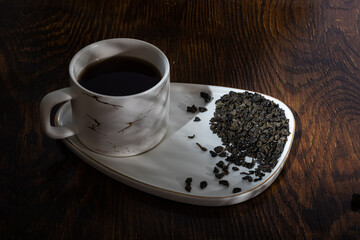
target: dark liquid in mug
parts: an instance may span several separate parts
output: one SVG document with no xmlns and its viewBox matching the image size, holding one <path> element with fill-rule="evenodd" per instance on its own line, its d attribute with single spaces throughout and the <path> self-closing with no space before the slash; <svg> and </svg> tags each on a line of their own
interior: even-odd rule
<svg viewBox="0 0 360 240">
<path fill-rule="evenodd" d="M 95 62 L 86 67 L 80 74 L 78 80 L 79 84 L 85 88 L 93 92 L 105 95 L 116 96 L 123 96 L 135 94 L 145 91 L 153 87 L 160 81 L 162 77 L 158 69 L 150 63 L 138 58 L 119 56 L 116 56 Z"/>
</svg>

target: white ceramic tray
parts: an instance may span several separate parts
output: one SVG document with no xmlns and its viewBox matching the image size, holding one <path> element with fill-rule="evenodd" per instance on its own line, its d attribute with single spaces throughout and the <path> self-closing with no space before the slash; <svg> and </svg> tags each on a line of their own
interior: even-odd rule
<svg viewBox="0 0 360 240">
<path fill-rule="evenodd" d="M 143 154 L 131 157 L 119 158 L 100 155 L 88 149 L 81 144 L 75 136 L 62 140 L 73 152 L 87 163 L 105 174 L 121 182 L 139 190 L 161 197 L 172 200 L 196 205 L 211 206 L 220 206 L 236 204 L 257 196 L 273 183 L 281 171 L 287 159 L 293 140 L 295 128 L 295 122 L 292 112 L 283 102 L 266 95 L 262 96 L 275 102 L 284 110 L 289 122 L 290 135 L 278 163 L 271 173 L 267 173 L 260 182 L 250 182 L 241 178 L 245 175 L 239 175 L 243 171 L 249 171 L 245 168 L 240 168 L 240 171 L 232 171 L 222 179 L 229 181 L 230 186 L 226 187 L 219 184 L 219 179 L 215 178 L 213 171 L 215 164 L 219 161 L 224 159 L 219 157 L 213 158 L 208 151 L 204 152 L 195 144 L 198 143 L 210 150 L 221 144 L 221 140 L 210 129 L 209 121 L 213 116 L 215 109 L 215 101 L 230 91 L 242 92 L 246 90 L 204 85 L 171 83 L 170 104 L 170 122 L 167 134 L 161 143 L 153 149 Z M 65 103 L 59 110 L 55 118 L 56 124 L 60 126 L 67 124 L 72 118 L 70 103 Z M 205 106 L 209 111 L 193 114 L 186 111 L 187 106 Z M 207 104 L 200 96 L 201 91 L 211 94 L 214 99 Z M 191 193 L 185 190 L 185 180 L 188 176 L 193 178 Z M 204 189 L 200 189 L 199 183 L 205 180 L 209 185 Z M 231 193 L 234 187 L 240 187 L 242 191 L 235 194 Z M 195 116 L 201 118 L 200 122 L 193 122 Z M 195 138 L 190 139 L 187 137 L 195 134 Z"/>
</svg>

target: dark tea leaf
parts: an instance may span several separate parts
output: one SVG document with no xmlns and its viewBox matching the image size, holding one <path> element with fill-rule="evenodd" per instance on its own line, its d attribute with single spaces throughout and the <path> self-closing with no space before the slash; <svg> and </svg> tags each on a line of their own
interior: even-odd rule
<svg viewBox="0 0 360 240">
<path fill-rule="evenodd" d="M 204 147 L 198 143 L 195 144 L 203 151 L 207 151 L 207 148 Z"/>
<path fill-rule="evenodd" d="M 190 106 L 187 106 L 187 112 L 196 113 L 198 109 L 196 109 L 198 108 L 194 105 Z"/>
<path fill-rule="evenodd" d="M 219 184 L 229 187 L 229 182 L 226 180 L 221 180 L 220 179 Z"/>
<path fill-rule="evenodd" d="M 202 189 L 206 188 L 208 184 L 207 183 L 206 181 L 201 181 L 200 184 L 200 188 Z"/>
<path fill-rule="evenodd" d="M 202 92 L 201 91 L 200 95 L 204 100 L 207 104 L 208 103 L 212 100 L 212 98 L 208 93 Z"/>
<path fill-rule="evenodd" d="M 233 188 L 233 192 L 232 190 L 233 193 L 238 193 L 242 191 L 241 188 L 237 187 Z"/>
<path fill-rule="evenodd" d="M 207 110 L 208 109 L 204 107 L 200 107 L 198 108 L 199 112 L 206 112 Z"/>
<path fill-rule="evenodd" d="M 194 122 L 198 122 L 202 120 L 198 117 L 195 117 L 194 120 Z"/>
</svg>

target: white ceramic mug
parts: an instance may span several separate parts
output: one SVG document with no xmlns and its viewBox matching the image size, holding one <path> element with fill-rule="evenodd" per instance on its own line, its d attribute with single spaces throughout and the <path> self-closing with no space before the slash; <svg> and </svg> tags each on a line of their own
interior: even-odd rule
<svg viewBox="0 0 360 240">
<path fill-rule="evenodd" d="M 71 61 L 69 66 L 70 80 L 70 87 L 57 90 L 46 95 L 40 103 L 40 113 L 42 130 L 51 138 L 58 139 L 66 138 L 74 135 L 89 149 L 103 155 L 123 157 L 140 154 L 156 146 L 163 138 L 167 130 L 169 115 L 170 69 L 168 59 L 160 49 L 146 42 L 134 39 L 119 38 L 100 41 L 87 46 L 78 52 Z M 117 55 L 139 58 L 151 63 L 160 71 L 162 78 L 155 86 L 143 92 L 127 96 L 108 96 L 89 91 L 78 83 L 79 74 L 91 63 L 111 57 Z M 73 122 L 67 126 L 55 127 L 50 125 L 50 111 L 56 104 L 71 100 Z"/>
</svg>

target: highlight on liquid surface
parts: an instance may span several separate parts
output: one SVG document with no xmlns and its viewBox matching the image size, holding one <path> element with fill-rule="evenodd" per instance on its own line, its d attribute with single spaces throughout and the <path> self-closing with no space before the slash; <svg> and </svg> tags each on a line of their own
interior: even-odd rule
<svg viewBox="0 0 360 240">
<path fill-rule="evenodd" d="M 80 73 L 78 82 L 85 88 L 93 92 L 105 95 L 116 96 L 123 96 L 135 94 L 145 91 L 153 87 L 160 81 L 162 76 L 157 68 L 150 63 L 138 58 L 119 56 L 115 56 L 102 60 L 98 61 L 89 65 Z"/>
</svg>

